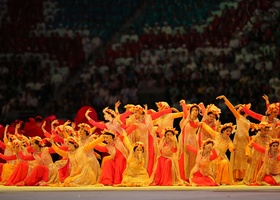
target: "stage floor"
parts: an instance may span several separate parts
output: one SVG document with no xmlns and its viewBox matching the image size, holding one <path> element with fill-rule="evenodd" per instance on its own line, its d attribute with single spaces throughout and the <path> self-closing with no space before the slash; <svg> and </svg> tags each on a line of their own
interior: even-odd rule
<svg viewBox="0 0 280 200">
<path fill-rule="evenodd" d="M 160 186 L 138 187 L 113 187 L 109 186 L 99 187 L 94 186 L 80 187 L 38 187 L 23 186 L 25 187 L 9 186 L 0 186 L 0 198 L 4 200 L 73 200 L 83 199 L 102 200 L 108 199 L 112 200 L 119 199 L 124 200 L 128 199 L 133 200 L 182 200 L 194 199 L 213 200 L 226 200 L 224 199 L 233 200 L 240 200 L 244 199 L 249 200 L 280 200 L 280 186 L 253 186 L 235 185 L 233 186 L 201 187 L 181 186 Z"/>
</svg>

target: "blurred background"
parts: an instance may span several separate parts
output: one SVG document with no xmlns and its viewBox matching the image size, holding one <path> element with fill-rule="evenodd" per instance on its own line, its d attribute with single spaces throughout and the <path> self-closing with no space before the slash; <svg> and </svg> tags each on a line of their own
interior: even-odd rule
<svg viewBox="0 0 280 200">
<path fill-rule="evenodd" d="M 1 109 L 0 124 L 9 124 L 16 120 L 27 120 L 38 115 L 44 117 L 54 115 L 58 118 L 73 120 L 81 106 L 91 106 L 96 110 L 99 120 L 103 118 L 102 110 L 108 106 L 114 109 L 114 104 L 120 99 L 120 113 L 125 104 L 147 104 L 149 108 L 156 108 L 155 102 L 164 100 L 181 111 L 179 101 L 184 98 L 188 104 L 202 102 L 206 105 L 213 103 L 222 109 L 221 122 L 235 122 L 235 118 L 221 100 L 216 100 L 216 96 L 224 94 L 233 104 L 251 103 L 253 111 L 264 114 L 266 109 L 262 94 L 268 95 L 270 102 L 278 102 L 280 97 L 279 62 L 280 29 L 279 20 L 280 0 L 136 0 L 0 0 L 0 103 Z"/>
</svg>

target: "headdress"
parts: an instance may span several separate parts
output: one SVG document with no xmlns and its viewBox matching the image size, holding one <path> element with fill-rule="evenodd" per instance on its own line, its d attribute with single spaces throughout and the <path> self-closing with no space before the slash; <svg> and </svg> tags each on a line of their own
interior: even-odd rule
<svg viewBox="0 0 280 200">
<path fill-rule="evenodd" d="M 177 135 L 178 133 L 178 132 L 175 128 L 171 127 L 168 127 L 164 129 L 163 132 L 164 134 L 168 132 L 172 132 L 174 134 L 172 135 Z"/>
<path fill-rule="evenodd" d="M 220 126 L 220 132 L 221 132 L 226 129 L 229 128 L 233 129 L 232 130 L 232 134 L 233 133 L 237 130 L 234 129 L 236 129 L 236 125 L 234 125 L 230 122 L 231 123 L 226 123 Z"/>
<path fill-rule="evenodd" d="M 103 109 L 103 113 L 105 114 L 105 113 L 109 114 L 108 113 L 112 115 L 114 117 L 116 117 L 116 114 L 114 110 L 110 109 L 107 107 Z"/>
<path fill-rule="evenodd" d="M 101 133 L 106 135 L 110 135 L 114 137 L 115 137 L 115 133 L 111 130 L 107 129 L 103 129 L 105 130 L 101 131 Z"/>
<path fill-rule="evenodd" d="M 265 128 L 269 128 L 270 129 L 271 128 L 271 124 L 270 124 L 267 122 L 260 122 L 257 126 L 258 129 Z"/>
<path fill-rule="evenodd" d="M 202 149 L 206 144 L 213 143 L 213 147 L 215 143 L 214 140 L 213 140 L 210 138 L 207 139 L 202 142 L 202 147 L 201 145 Z"/>
<path fill-rule="evenodd" d="M 268 142 L 267 147 L 270 148 L 271 144 L 276 143 L 280 144 L 280 143 L 279 139 L 272 139 Z"/>
<path fill-rule="evenodd" d="M 144 146 L 143 142 L 135 142 L 134 146 L 141 147 L 145 148 L 144 147 Z"/>
<path fill-rule="evenodd" d="M 156 102 L 156 107 L 157 105 L 158 109 L 161 109 L 159 110 L 170 108 L 169 104 L 167 102 L 159 101 L 161 102 Z"/>
<path fill-rule="evenodd" d="M 145 109 L 143 107 L 139 105 L 136 105 L 132 107 L 132 112 L 142 111 Z"/>
<path fill-rule="evenodd" d="M 21 141 L 18 139 L 16 139 L 12 141 L 12 146 L 17 146 L 18 148 L 21 144 Z"/>
<path fill-rule="evenodd" d="M 85 123 L 82 123 L 77 126 L 82 129 L 83 129 L 88 132 L 90 133 L 91 132 L 91 128 L 90 125 L 89 125 Z"/>
<path fill-rule="evenodd" d="M 64 129 L 66 133 L 70 136 L 71 135 L 72 136 L 76 136 L 76 133 L 74 129 L 72 128 L 74 127 L 68 126 L 64 126 Z"/>
<path fill-rule="evenodd" d="M 44 141 L 41 137 L 37 136 L 32 137 L 30 139 L 30 143 L 36 143 L 34 142 L 38 141 L 39 145 L 44 146 L 45 145 Z"/>
<path fill-rule="evenodd" d="M 65 141 L 67 142 L 65 143 L 71 143 L 75 146 L 78 147 L 79 145 L 78 140 L 74 137 L 67 137 Z"/>
<path fill-rule="evenodd" d="M 220 109 L 216 106 L 213 104 L 209 104 L 206 108 L 206 113 L 209 114 L 207 113 L 212 113 L 218 117 L 219 117 L 219 116 L 221 113 L 221 109 Z"/>
<path fill-rule="evenodd" d="M 270 104 L 265 113 L 267 115 L 271 114 L 272 112 L 277 111 L 278 113 L 279 109 L 279 106 L 275 103 L 271 103 L 273 104 Z"/>
</svg>

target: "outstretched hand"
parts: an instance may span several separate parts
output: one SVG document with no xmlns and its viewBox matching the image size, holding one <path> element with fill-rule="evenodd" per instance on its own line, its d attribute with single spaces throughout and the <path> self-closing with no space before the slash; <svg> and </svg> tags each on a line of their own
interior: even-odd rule
<svg viewBox="0 0 280 200">
<path fill-rule="evenodd" d="M 85 117 L 89 120 L 90 119 L 89 114 L 91 112 L 93 112 L 89 109 L 88 109 L 85 114 Z"/>
<path fill-rule="evenodd" d="M 216 97 L 216 99 L 223 99 L 227 98 L 223 95 L 219 95 L 221 96 Z"/>
</svg>

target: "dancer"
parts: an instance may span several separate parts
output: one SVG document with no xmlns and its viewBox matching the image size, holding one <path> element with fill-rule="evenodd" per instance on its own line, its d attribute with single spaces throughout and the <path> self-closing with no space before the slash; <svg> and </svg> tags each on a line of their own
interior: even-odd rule
<svg viewBox="0 0 280 200">
<path fill-rule="evenodd" d="M 230 161 L 232 166 L 233 172 L 233 177 L 236 183 L 242 181 L 245 175 L 246 170 L 247 166 L 246 147 L 248 144 L 250 139 L 249 136 L 249 132 L 250 128 L 253 129 L 256 127 L 256 124 L 252 123 L 245 117 L 249 116 L 243 112 L 243 107 L 246 106 L 246 108 L 250 108 L 250 104 L 244 105 L 239 105 L 235 107 L 234 107 L 228 99 L 223 95 L 216 97 L 216 99 L 223 99 L 226 105 L 230 110 L 232 112 L 236 119 L 236 124 L 237 126 L 235 136 L 234 134 L 233 144 L 235 147 L 235 151 L 232 152 L 230 156 Z"/>
<path fill-rule="evenodd" d="M 123 173 L 123 178 L 121 184 L 117 186 L 121 186 L 132 187 L 148 186 L 150 183 L 150 179 L 147 171 L 144 166 L 144 153 L 145 149 L 144 148 L 144 144 L 141 142 L 136 142 L 132 147 L 132 145 L 126 135 L 125 136 L 125 143 L 128 145 L 130 154 L 129 155 L 127 161 L 127 165 L 125 170 Z"/>
<path fill-rule="evenodd" d="M 265 148 L 268 144 L 271 139 L 270 134 L 271 128 L 271 124 L 270 124 L 266 122 L 260 122 L 257 128 L 259 130 L 257 134 L 253 136 L 246 148 L 246 153 L 248 165 L 246 171 L 245 175 L 242 182 L 239 183 L 242 184 L 247 184 L 247 185 L 256 183 L 256 178 L 259 171 L 263 163 L 263 158 L 264 158 L 263 154 L 258 151 L 254 150 L 252 144 L 256 143 L 260 145 Z"/>
<path fill-rule="evenodd" d="M 226 123 L 222 125 L 221 124 L 220 130 L 219 132 L 215 131 L 205 123 L 203 121 L 202 124 L 202 128 L 203 128 L 210 134 L 211 134 L 215 141 L 216 145 L 216 150 L 219 156 L 218 157 L 215 161 L 215 179 L 218 184 L 223 185 L 232 185 L 234 182 L 233 177 L 233 173 L 231 165 L 228 158 L 226 154 L 227 150 L 231 150 L 229 151 L 231 152 L 235 151 L 235 149 L 232 142 L 230 138 L 230 135 L 235 131 L 235 127 L 236 126 L 231 123 Z"/>
<path fill-rule="evenodd" d="M 196 158 L 196 154 L 187 150 L 186 147 L 188 144 L 198 149 L 198 144 L 196 132 L 197 132 L 199 125 L 199 121 L 198 116 L 200 112 L 200 106 L 196 104 L 186 104 L 185 100 L 181 100 L 180 103 L 183 109 L 184 115 L 180 123 L 181 134 L 178 136 L 179 144 L 179 160 L 180 174 L 181 178 L 185 181 L 188 181 L 191 169 L 194 167 Z"/>
<path fill-rule="evenodd" d="M 187 146 L 188 150 L 193 152 L 197 154 L 196 163 L 190 174 L 190 184 L 193 186 L 218 186 L 219 184 L 215 182 L 215 177 L 213 173 L 212 165 L 212 161 L 216 159 L 218 156 L 216 151 L 214 148 L 214 140 L 213 140 L 209 138 L 207 140 L 203 141 L 201 148 L 198 150 L 193 147 L 189 145 Z"/>
<path fill-rule="evenodd" d="M 183 180 L 181 179 L 180 174 L 178 162 L 178 153 L 177 155 L 178 148 L 178 144 L 176 136 L 178 132 L 175 128 L 171 127 L 164 129 L 164 136 L 161 140 L 159 145 L 158 156 L 157 161 L 155 165 L 155 170 L 152 175 L 151 178 L 153 181 L 151 185 L 168 186 L 180 185 L 184 185 L 185 184 Z"/>
<path fill-rule="evenodd" d="M 271 139 L 267 147 L 265 148 L 255 143 L 252 144 L 255 149 L 260 152 L 264 154 L 264 162 L 261 168 L 258 173 L 257 178 L 257 183 L 261 185 L 271 185 L 275 186 L 276 185 L 280 185 L 280 162 L 279 143 L 280 143 L 278 139 Z"/>
</svg>

